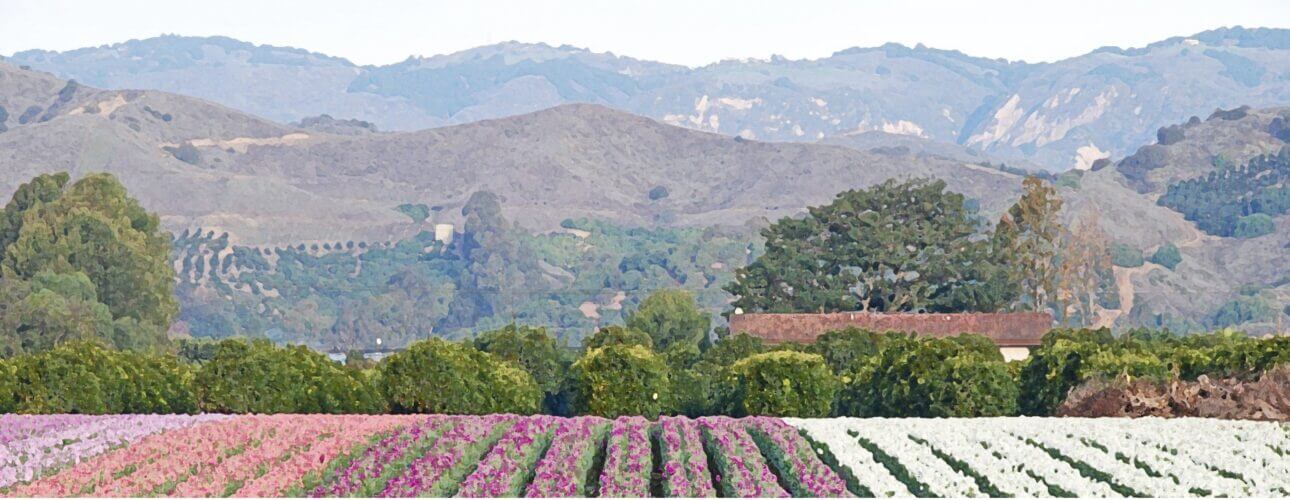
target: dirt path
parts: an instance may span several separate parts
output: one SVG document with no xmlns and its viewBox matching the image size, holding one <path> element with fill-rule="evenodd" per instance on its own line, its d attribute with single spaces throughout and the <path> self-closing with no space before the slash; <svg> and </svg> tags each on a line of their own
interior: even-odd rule
<svg viewBox="0 0 1290 500">
<path fill-rule="evenodd" d="M 296 132 L 277 137 L 258 138 L 240 137 L 226 140 L 205 138 L 186 141 L 196 147 L 217 147 L 221 149 L 232 149 L 239 153 L 245 153 L 250 146 L 264 146 L 287 145 L 304 141 L 310 138 L 308 134 Z M 178 147 L 180 144 L 170 143 L 163 143 L 160 148 L 172 147 Z"/>
</svg>

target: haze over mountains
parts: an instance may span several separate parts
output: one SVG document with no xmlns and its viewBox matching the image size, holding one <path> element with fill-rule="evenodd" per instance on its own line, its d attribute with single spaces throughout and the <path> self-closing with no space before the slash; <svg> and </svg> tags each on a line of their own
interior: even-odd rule
<svg viewBox="0 0 1290 500">
<path fill-rule="evenodd" d="M 908 135 L 967 146 L 1008 162 L 1029 162 L 1055 171 L 1088 167 L 1098 158 L 1124 156 L 1153 138 L 1157 128 L 1222 108 L 1244 105 L 1263 107 L 1290 102 L 1290 30 L 1231 28 L 1172 38 L 1137 49 L 1107 48 L 1053 63 L 1034 64 L 979 58 L 953 51 L 895 45 L 848 49 L 818 60 L 725 61 L 693 69 L 564 46 L 506 43 L 382 66 L 357 66 L 345 60 L 303 50 L 255 45 L 227 38 L 162 37 L 58 53 L 36 50 L 15 53 L 9 61 L 103 88 L 158 89 L 202 98 L 283 123 L 321 114 L 368 121 L 385 130 L 411 130 L 516 115 L 568 103 L 600 104 L 687 128 L 764 141 L 810 142 L 872 131 Z"/>
</svg>

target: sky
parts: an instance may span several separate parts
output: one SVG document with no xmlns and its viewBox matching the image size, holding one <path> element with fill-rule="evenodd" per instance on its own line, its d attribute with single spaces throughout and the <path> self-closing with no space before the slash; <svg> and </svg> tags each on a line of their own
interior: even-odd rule
<svg viewBox="0 0 1290 500">
<path fill-rule="evenodd" d="M 767 58 L 773 54 L 795 59 L 825 57 L 844 48 L 877 46 L 889 42 L 958 50 L 974 56 L 1041 62 L 1077 56 L 1103 46 L 1137 47 L 1173 36 L 1187 35 L 1222 26 L 1290 28 L 1290 0 L 1117 0 L 861 1 L 744 1 L 470 0 L 436 1 L 321 0 L 303 1 L 245 0 L 0 0 L 0 56 L 27 49 L 68 50 L 166 34 L 202 36 L 222 35 L 254 43 L 296 47 L 348 59 L 359 64 L 390 64 L 414 55 L 431 56 L 509 40 L 566 44 L 643 59 L 695 66 L 732 58 Z"/>
</svg>

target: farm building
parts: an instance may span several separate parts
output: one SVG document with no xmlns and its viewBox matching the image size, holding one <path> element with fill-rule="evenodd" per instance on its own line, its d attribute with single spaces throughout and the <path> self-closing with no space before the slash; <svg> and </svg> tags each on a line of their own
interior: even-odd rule
<svg viewBox="0 0 1290 500">
<path fill-rule="evenodd" d="M 949 314 L 927 313 L 879 313 L 841 312 L 843 313 L 734 314 L 729 317 L 729 327 L 732 334 L 746 333 L 771 344 L 786 342 L 810 343 L 824 333 L 853 327 L 878 332 L 893 331 L 910 332 L 925 336 L 942 337 L 968 333 L 982 334 L 995 342 L 1006 359 L 1024 359 L 1031 348 L 1039 346 L 1043 335 L 1052 328 L 1052 317 L 1043 312 L 1003 313 L 961 313 Z"/>
</svg>

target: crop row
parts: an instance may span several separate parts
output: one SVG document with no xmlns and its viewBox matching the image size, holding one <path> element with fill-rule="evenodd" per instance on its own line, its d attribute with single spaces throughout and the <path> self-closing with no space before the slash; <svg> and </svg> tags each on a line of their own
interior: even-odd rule
<svg viewBox="0 0 1290 500">
<path fill-rule="evenodd" d="M 0 416 L 0 496 L 365 497 L 457 496 L 462 497 L 603 497 L 1092 496 L 1288 496 L 1290 489 L 1290 430 L 1279 424 L 1203 420 L 994 418 L 988 419 L 856 419 L 702 418 L 664 417 L 655 422 L 641 418 L 557 417 L 496 414 L 484 416 L 411 415 L 391 416 L 256 415 L 240 416 Z"/>
<path fill-rule="evenodd" d="M 816 420 L 784 419 L 810 437 L 843 477 L 847 475 L 851 491 L 868 496 L 1031 496 L 1088 497 L 1145 496 L 1155 497 L 1226 496 L 1286 497 L 1290 492 L 1290 429 L 1282 424 L 1200 419 L 1163 419 L 989 418 L 967 419 L 838 419 Z"/>
</svg>

